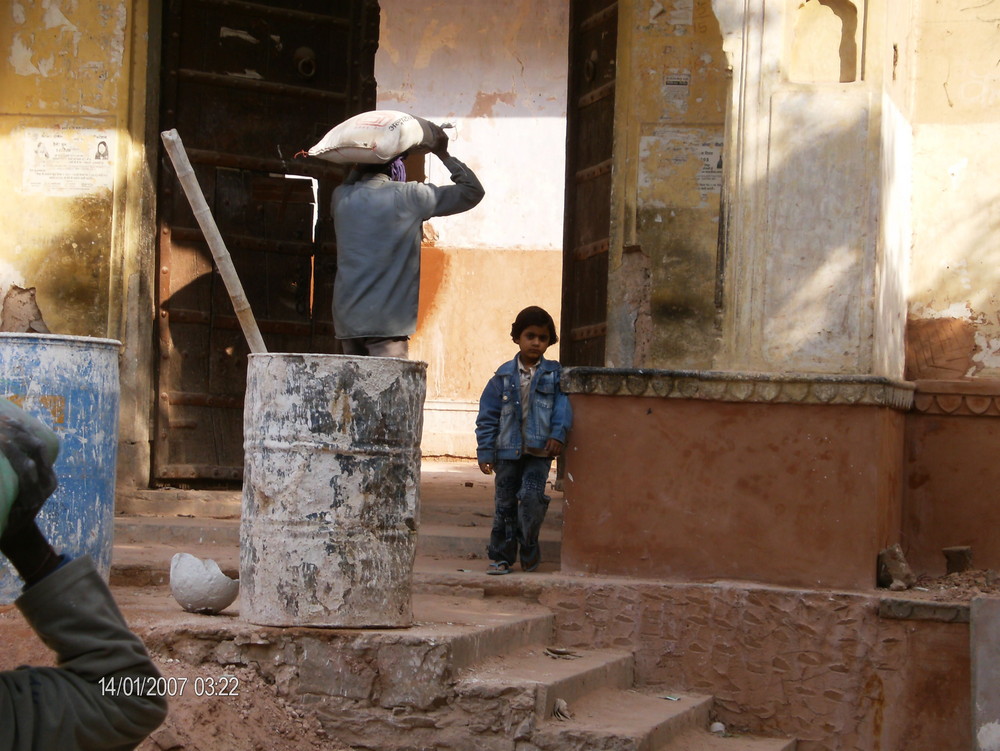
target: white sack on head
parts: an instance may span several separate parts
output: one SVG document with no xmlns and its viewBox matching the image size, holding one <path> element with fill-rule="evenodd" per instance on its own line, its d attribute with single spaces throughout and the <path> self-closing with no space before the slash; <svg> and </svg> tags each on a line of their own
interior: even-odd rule
<svg viewBox="0 0 1000 751">
<path fill-rule="evenodd" d="M 376 110 L 359 114 L 341 123 L 328 132 L 321 141 L 308 150 L 308 155 L 339 163 L 386 163 L 408 150 L 417 146 L 430 147 L 432 138 L 432 130 L 429 123 L 422 119 L 396 110 Z"/>
</svg>

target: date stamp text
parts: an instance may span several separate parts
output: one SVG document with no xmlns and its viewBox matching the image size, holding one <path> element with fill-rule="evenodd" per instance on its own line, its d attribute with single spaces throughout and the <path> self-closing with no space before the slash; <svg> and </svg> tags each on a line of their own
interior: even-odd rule
<svg viewBox="0 0 1000 751">
<path fill-rule="evenodd" d="M 239 678 L 231 675 L 199 676 L 191 679 L 185 677 L 119 676 L 101 677 L 99 683 L 102 695 L 126 697 L 131 696 L 180 697 L 190 693 L 198 697 L 239 697 Z"/>
</svg>

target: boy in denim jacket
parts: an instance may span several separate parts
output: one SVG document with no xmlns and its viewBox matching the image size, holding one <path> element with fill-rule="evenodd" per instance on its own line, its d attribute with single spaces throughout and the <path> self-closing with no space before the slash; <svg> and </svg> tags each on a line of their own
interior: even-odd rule
<svg viewBox="0 0 1000 751">
<path fill-rule="evenodd" d="M 483 391 L 477 422 L 477 459 L 482 473 L 489 474 L 495 469 L 495 513 L 488 548 L 491 574 L 508 574 L 520 551 L 521 566 L 526 571 L 534 571 L 540 563 L 539 532 L 550 500 L 544 491 L 552 460 L 562 452 L 572 421 L 572 413 L 568 398 L 560 389 L 561 364 L 542 357 L 547 348 L 558 340 L 552 317 L 540 307 L 532 306 L 520 311 L 512 325 L 511 336 L 521 351 L 514 359 L 500 366 Z"/>
</svg>

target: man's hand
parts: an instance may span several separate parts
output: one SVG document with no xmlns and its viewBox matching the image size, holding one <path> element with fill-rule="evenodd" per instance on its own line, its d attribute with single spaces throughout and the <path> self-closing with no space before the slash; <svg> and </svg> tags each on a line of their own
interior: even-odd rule
<svg viewBox="0 0 1000 751">
<path fill-rule="evenodd" d="M 545 448 L 546 454 L 551 457 L 557 457 L 561 455 L 563 447 L 563 444 L 559 441 L 555 439 L 548 439 Z"/>
<path fill-rule="evenodd" d="M 480 462 L 478 466 L 483 474 L 487 474 L 488 475 L 492 473 L 493 468 L 493 464 L 488 462 Z"/>
<path fill-rule="evenodd" d="M 0 414 L 0 450 L 7 459 L 18 478 L 18 496 L 11 508 L 6 528 L 1 539 L 8 540 L 32 523 L 45 501 L 57 487 L 57 480 L 51 464 L 46 457 L 45 445 L 43 441 L 24 428 L 19 421 L 7 415 Z"/>
<path fill-rule="evenodd" d="M 446 132 L 438 125 L 431 123 L 435 137 L 430 149 L 431 153 L 443 160 L 449 157 L 448 147 L 450 140 Z"/>
</svg>

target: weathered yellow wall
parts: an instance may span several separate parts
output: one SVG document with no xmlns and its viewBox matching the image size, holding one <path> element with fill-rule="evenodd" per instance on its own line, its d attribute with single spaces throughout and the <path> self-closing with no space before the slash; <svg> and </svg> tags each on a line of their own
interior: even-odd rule
<svg viewBox="0 0 1000 751">
<path fill-rule="evenodd" d="M 609 323 L 607 364 L 620 367 L 647 366 L 694 368 L 709 368 L 718 343 L 715 294 L 724 126 L 728 92 L 728 78 L 721 34 L 709 0 L 678 2 L 637 1 L 620 3 L 615 129 L 615 193 L 609 275 Z"/>
<path fill-rule="evenodd" d="M 47 327 L 56 334 L 115 338 L 122 341 L 118 485 L 143 486 L 148 481 L 152 350 L 152 299 L 155 189 L 146 152 L 148 103 L 155 100 L 155 87 L 148 87 L 149 6 L 160 7 L 156 0 L 16 0 L 0 9 L 0 166 L 7 178 L 0 185 L 0 296 L 11 284 L 37 288 L 37 301 Z M 108 144 L 107 159 L 98 158 L 99 142 Z"/>
<path fill-rule="evenodd" d="M 115 203 L 124 183 L 123 162 L 128 156 L 129 61 L 130 11 L 125 3 L 94 0 L 53 0 L 49 2 L 22 0 L 4 8 L 0 20 L 0 167 L 7 177 L 0 185 L 0 286 L 12 284 L 37 288 L 37 302 L 52 333 L 120 337 L 118 289 L 121 249 L 116 239 Z M 98 158 L 99 143 L 108 145 L 107 158 Z"/>
<path fill-rule="evenodd" d="M 911 327 L 909 368 L 911 377 L 1000 377 L 1000 205 L 1000 148 L 1000 67 L 1000 36 L 996 32 L 997 4 L 969 3 L 957 0 L 917 3 L 914 60 L 906 71 L 913 94 L 912 111 L 914 164 L 912 273 L 910 279 L 910 315 L 919 325 Z"/>
</svg>

